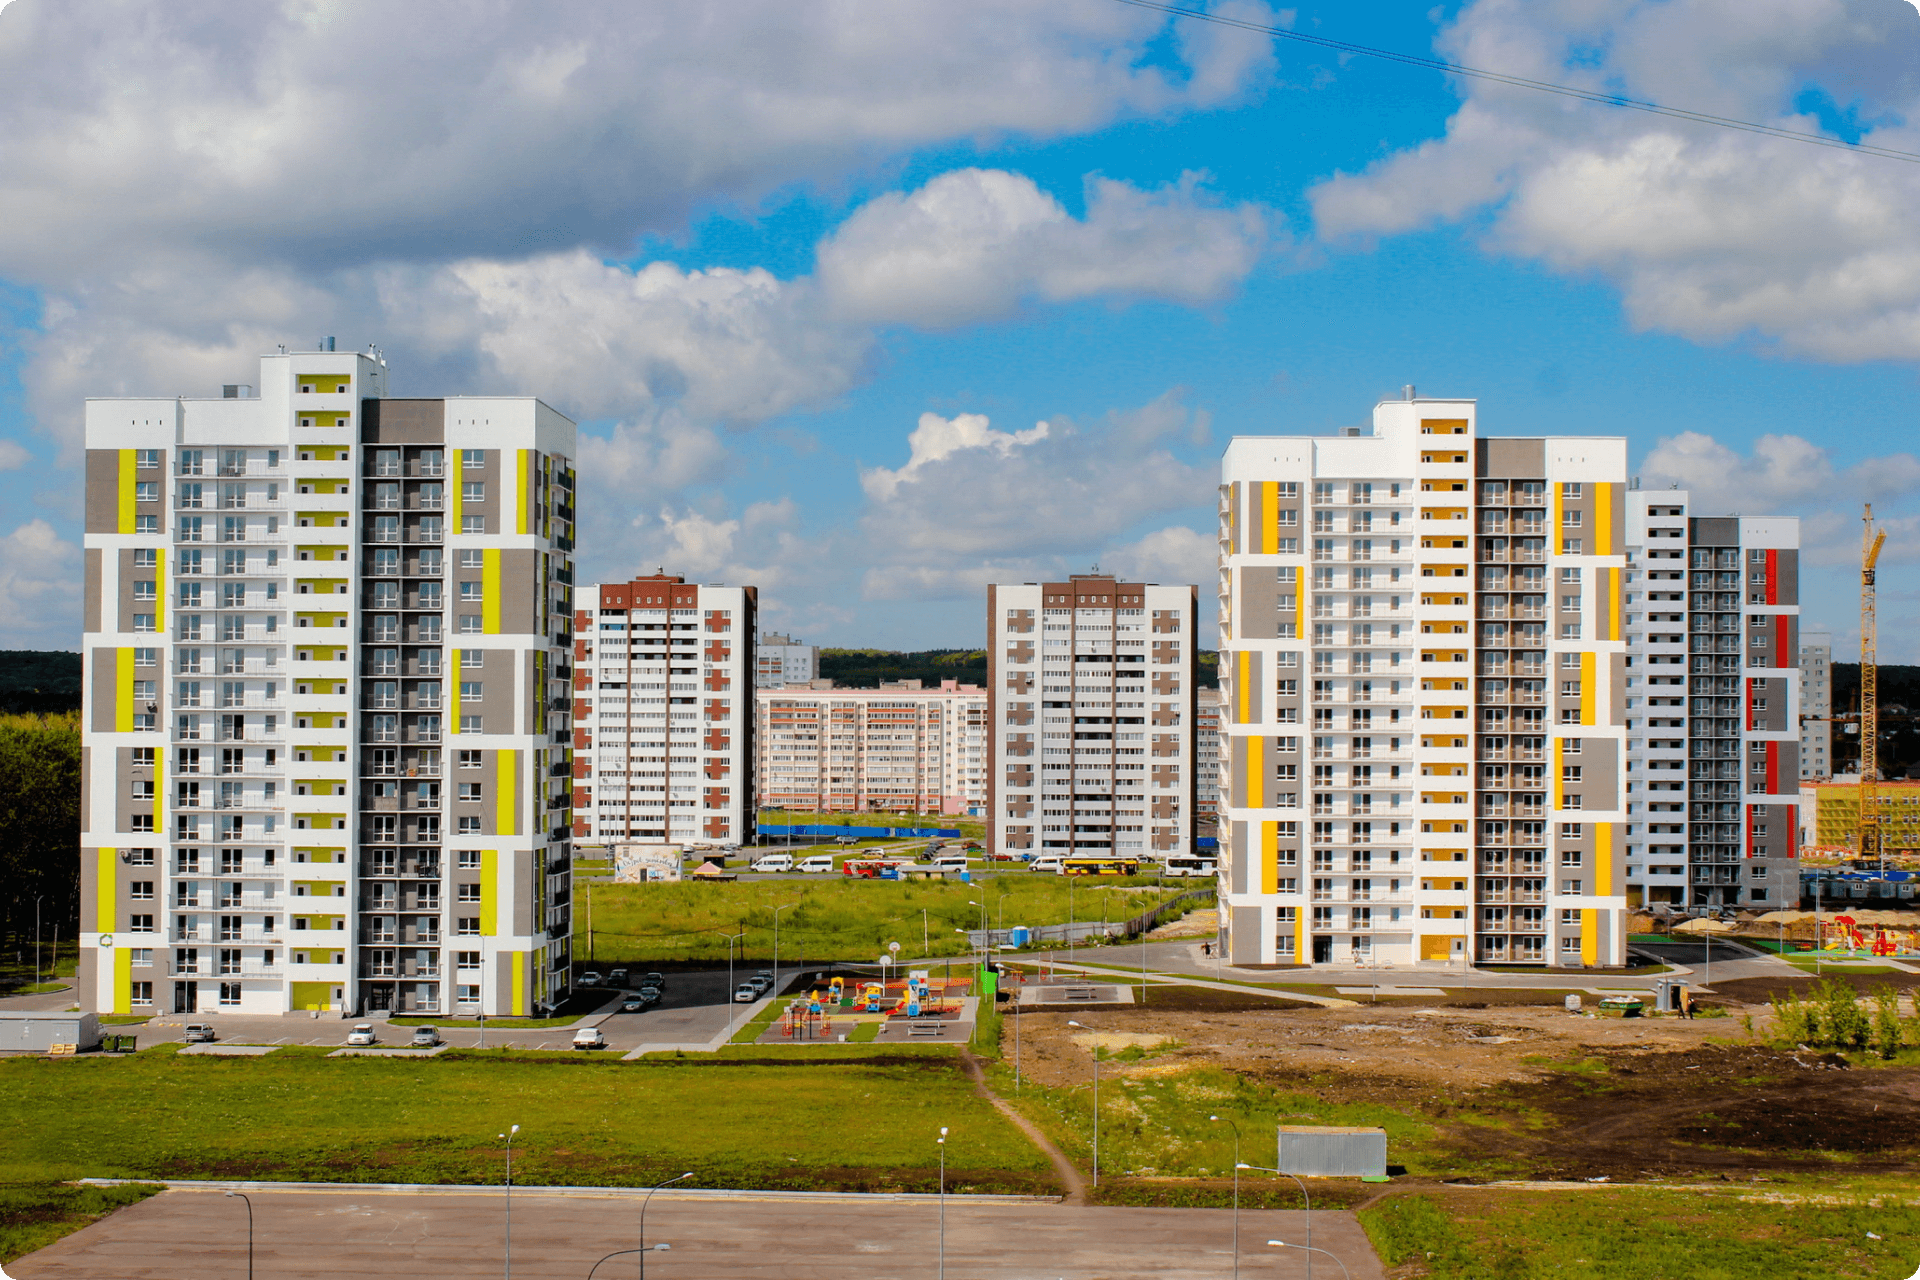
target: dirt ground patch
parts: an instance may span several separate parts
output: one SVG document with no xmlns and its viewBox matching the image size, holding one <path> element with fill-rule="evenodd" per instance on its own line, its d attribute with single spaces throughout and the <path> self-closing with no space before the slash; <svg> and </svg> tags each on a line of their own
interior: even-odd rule
<svg viewBox="0 0 1920 1280">
<path fill-rule="evenodd" d="M 1064 1023 L 1070 1015 L 1094 1031 L 1161 1037 L 1179 1046 L 1138 1062 L 1103 1062 L 1102 1075 L 1150 1078 L 1207 1067 L 1221 1068 L 1261 1085 L 1334 1103 L 1378 1105 L 1417 1117 L 1434 1127 L 1421 1162 L 1436 1175 L 1488 1176 L 1489 1171 L 1536 1178 L 1743 1177 L 1776 1170 L 1905 1171 L 1920 1165 L 1920 1070 L 1904 1067 L 1848 1070 L 1836 1056 L 1716 1042 L 1744 1034 L 1735 1020 L 1602 1019 L 1525 1006 L 1408 1009 L 1382 1006 L 1190 1013 L 1126 1006 L 1022 1015 L 1024 1069 L 1035 1083 L 1068 1089 L 1088 1079 L 1089 1056 Z"/>
<path fill-rule="evenodd" d="M 1749 978 L 1713 983 L 1710 988 L 1722 1001 L 1751 1005 L 1767 1005 L 1777 996 L 1810 996 L 1820 982 L 1830 980 L 1852 988 L 1864 997 L 1883 985 L 1905 992 L 1920 988 L 1920 975 L 1895 971 L 1882 974 L 1864 974 L 1828 969 L 1816 978 L 1811 972 L 1802 978 L 1790 976 Z"/>
</svg>

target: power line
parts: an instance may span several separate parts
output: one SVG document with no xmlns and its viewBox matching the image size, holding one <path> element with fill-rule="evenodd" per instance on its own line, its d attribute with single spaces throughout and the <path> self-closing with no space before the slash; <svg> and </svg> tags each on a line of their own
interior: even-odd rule
<svg viewBox="0 0 1920 1280">
<path fill-rule="evenodd" d="M 1849 152 L 1920 164 L 1920 154 L 1862 143 L 1855 143 L 1761 123 L 1730 118 L 1572 86 L 1547 82 L 1349 42 L 1147 0 L 1117 0 L 1121 3 L 1179 17 L 1186 17 L 1359 56 L 1375 58 L 1409 66 L 1673 118 Z"/>
</svg>

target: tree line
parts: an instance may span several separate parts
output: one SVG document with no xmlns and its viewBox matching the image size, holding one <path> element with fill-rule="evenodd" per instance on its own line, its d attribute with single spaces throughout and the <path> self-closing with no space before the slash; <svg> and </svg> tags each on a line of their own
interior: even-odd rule
<svg viewBox="0 0 1920 1280">
<path fill-rule="evenodd" d="M 81 769 L 80 726 L 78 712 L 46 715 L 0 715 L 0 916 L 0 931 L 16 946 L 28 943 L 33 934 L 37 898 L 42 929 L 50 936 L 56 922 L 64 939 L 73 937 L 78 924 Z"/>
</svg>

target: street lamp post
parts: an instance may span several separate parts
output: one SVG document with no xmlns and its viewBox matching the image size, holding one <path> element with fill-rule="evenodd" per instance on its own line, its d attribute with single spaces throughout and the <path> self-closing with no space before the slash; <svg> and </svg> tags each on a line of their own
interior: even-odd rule
<svg viewBox="0 0 1920 1280">
<path fill-rule="evenodd" d="M 35 900 L 35 971 L 34 984 L 37 988 L 41 981 L 41 914 L 40 905 L 45 895 L 36 895 Z"/>
<path fill-rule="evenodd" d="M 937 1143 L 939 1158 L 939 1190 L 938 1267 L 937 1276 L 938 1280 L 944 1280 L 944 1239 L 945 1217 L 944 1178 L 944 1163 L 945 1145 L 948 1128 L 942 1126 Z"/>
<path fill-rule="evenodd" d="M 1280 1169 L 1238 1164 L 1237 1168 L 1271 1173 L 1292 1178 L 1301 1191 L 1305 1208 L 1305 1222 L 1306 1244 L 1302 1247 L 1310 1251 L 1314 1251 L 1311 1245 L 1311 1211 L 1310 1198 L 1304 1184 L 1298 1176 Z M 1312 1270 L 1311 1252 L 1307 1260 L 1307 1280 L 1311 1280 Z M 1269 1241 L 1269 1245 L 1277 1243 Z"/>
<path fill-rule="evenodd" d="M 254 1273 L 254 1227 L 253 1212 L 250 1198 L 244 1193 L 231 1190 L 226 1190 L 225 1195 L 229 1198 L 240 1198 L 246 1202 L 248 1225 L 248 1257 L 247 1270 L 248 1280 L 252 1280 Z"/>
<path fill-rule="evenodd" d="M 780 981 L 780 958 L 779 938 L 780 912 L 800 905 L 797 901 L 774 909 L 773 914 L 775 939 L 774 958 L 774 985 L 773 994 L 776 999 L 780 996 L 782 989 Z"/>
<path fill-rule="evenodd" d="M 1099 1177 L 1099 1147 L 1100 1125 L 1098 1056 L 1099 1048 L 1097 1042 L 1090 1049 L 1093 1062 L 1093 1139 L 1092 1184 L 1097 1189 Z M 1093 1030 L 1075 1021 L 1069 1020 L 1066 1025 L 1084 1030 Z"/>
<path fill-rule="evenodd" d="M 511 1158 L 513 1137 L 518 1133 L 520 1126 L 515 1124 L 510 1126 L 508 1131 L 496 1136 L 506 1141 L 505 1206 L 505 1236 L 504 1275 L 509 1280 L 511 1276 Z"/>
<path fill-rule="evenodd" d="M 1233 1275 L 1237 1280 L 1240 1254 L 1239 1217 L 1239 1204 L 1240 1136 L 1237 1124 L 1225 1117 L 1214 1115 L 1209 1117 L 1210 1121 L 1227 1123 L 1232 1131 L 1234 1138 L 1233 1209 Z"/>
<path fill-rule="evenodd" d="M 639 1221 L 639 1280 L 644 1280 L 647 1249 L 645 1234 L 645 1219 L 652 1195 L 662 1187 L 692 1177 L 693 1173 L 689 1171 L 668 1179 L 651 1187 L 644 1199 Z"/>
<path fill-rule="evenodd" d="M 1270 1240 L 1266 1242 L 1270 1247 L 1284 1248 L 1289 1247 L 1298 1248 L 1309 1253 L 1308 1267 L 1311 1268 L 1311 1254 L 1320 1253 L 1330 1257 L 1342 1267 L 1343 1274 L 1350 1280 L 1350 1274 L 1342 1259 L 1326 1250 L 1308 1245 L 1289 1245 L 1286 1241 L 1276 1240 Z"/>
<path fill-rule="evenodd" d="M 734 958 L 733 954 L 735 942 L 744 939 L 747 931 L 743 931 L 737 934 L 726 936 L 728 948 L 728 970 L 727 1001 L 731 1003 L 735 989 Z"/>
</svg>

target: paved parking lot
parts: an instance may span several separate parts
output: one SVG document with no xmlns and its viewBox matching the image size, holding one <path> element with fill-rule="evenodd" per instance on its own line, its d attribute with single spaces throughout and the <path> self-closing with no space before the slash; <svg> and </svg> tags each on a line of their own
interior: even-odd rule
<svg viewBox="0 0 1920 1280">
<path fill-rule="evenodd" d="M 635 1014 L 618 1013 L 617 993 L 608 991 L 606 1005 L 574 1024 L 545 1028 L 516 1028 L 509 1022 L 491 1023 L 483 1029 L 436 1024 L 445 1042 L 457 1047 L 512 1045 L 523 1049 L 564 1049 L 570 1047 L 574 1025 L 598 1024 L 609 1042 L 609 1052 L 626 1052 L 643 1046 L 705 1044 L 721 1038 L 735 1019 L 744 1019 L 761 1006 L 732 1003 L 727 970 L 669 974 L 663 1002 Z M 262 1016 L 199 1013 L 188 1015 L 166 1014 L 124 1031 L 136 1036 L 140 1047 L 183 1040 L 187 1023 L 206 1023 L 214 1027 L 221 1041 L 289 1045 L 341 1046 L 352 1026 L 363 1019 L 298 1014 Z M 411 1027 L 374 1022 L 382 1045 L 405 1045 L 413 1033 Z M 753 969 L 738 969 L 735 976 L 744 977 Z"/>
<path fill-rule="evenodd" d="M 672 1246 L 647 1257 L 646 1272 L 658 1280 L 918 1280 L 939 1271 L 940 1206 L 929 1198 L 825 1197 L 694 1199 L 659 1195 L 647 1215 L 647 1239 Z M 432 1276 L 439 1280 L 490 1280 L 505 1273 L 505 1199 L 497 1194 L 272 1191 L 249 1188 L 255 1215 L 255 1275 L 284 1280 L 392 1274 Z M 1224 1210 L 1073 1207 L 1049 1203 L 975 1203 L 953 1196 L 945 1206 L 945 1274 L 960 1280 L 1225 1280 L 1234 1273 L 1232 1214 Z M 246 1275 L 246 1207 L 216 1191 L 172 1190 L 132 1207 L 9 1266 L 17 1280 L 196 1280 Z M 512 1204 L 512 1275 L 527 1280 L 582 1280 L 602 1255 L 638 1245 L 639 1195 L 615 1191 L 611 1197 L 515 1194 Z M 1300 1250 L 1269 1248 L 1267 1239 L 1304 1241 L 1304 1217 L 1297 1211 L 1244 1211 L 1240 1214 L 1241 1270 L 1249 1279 L 1302 1280 L 1307 1273 Z M 1383 1271 L 1350 1213 L 1314 1213 L 1313 1243 L 1336 1254 L 1354 1280 L 1381 1280 Z M 636 1275 L 639 1261 L 631 1254 L 599 1267 L 599 1280 Z M 1338 1274 L 1334 1260 L 1316 1254 L 1318 1275 Z"/>
</svg>

